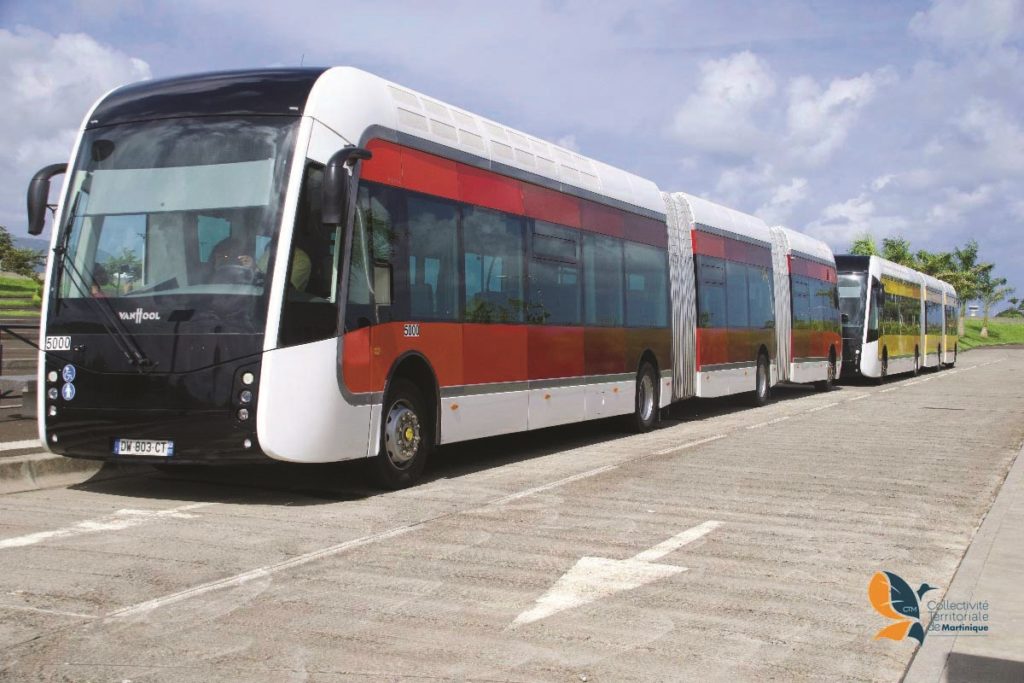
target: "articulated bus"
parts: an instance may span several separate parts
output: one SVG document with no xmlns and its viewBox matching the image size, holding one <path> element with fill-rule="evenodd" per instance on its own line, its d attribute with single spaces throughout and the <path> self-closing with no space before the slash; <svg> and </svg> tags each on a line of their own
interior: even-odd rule
<svg viewBox="0 0 1024 683">
<path fill-rule="evenodd" d="M 357 70 L 342 68 L 229 72 L 142 83 L 119 88 L 100 99 L 85 118 L 70 164 L 47 166 L 29 184 L 29 232 L 42 231 L 50 178 L 66 171 L 55 223 L 41 322 L 39 437 L 55 452 L 74 457 L 173 464 L 265 461 L 320 462 L 368 458 L 383 486 L 402 487 L 416 480 L 431 449 L 439 444 L 618 415 L 640 431 L 651 429 L 665 405 L 682 398 L 751 392 L 762 403 L 778 380 L 828 382 L 842 348 L 830 322 L 837 314 L 831 253 L 787 230 L 785 246 L 762 221 L 682 193 L 662 194 L 653 183 Z"/>
<path fill-rule="evenodd" d="M 890 375 L 908 372 L 917 374 L 923 366 L 935 369 L 955 363 L 958 345 L 957 329 L 958 303 L 954 289 L 947 283 L 909 268 L 875 256 L 837 255 L 836 260 L 839 273 L 838 285 L 843 325 L 843 375 L 868 377 L 883 381 Z"/>
</svg>

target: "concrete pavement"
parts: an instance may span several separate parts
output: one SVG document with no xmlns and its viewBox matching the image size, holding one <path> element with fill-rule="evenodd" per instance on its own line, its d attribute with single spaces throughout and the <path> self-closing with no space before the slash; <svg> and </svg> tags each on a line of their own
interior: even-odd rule
<svg viewBox="0 0 1024 683">
<path fill-rule="evenodd" d="M 784 390 L 773 405 L 752 411 L 730 401 L 687 402 L 676 420 L 647 435 L 624 436 L 608 423 L 594 423 L 443 448 L 422 487 L 385 495 L 367 490 L 354 466 L 225 470 L 177 478 L 150 474 L 0 497 L 0 680 L 367 680 L 413 678 L 477 680 L 900 680 L 916 648 L 914 641 L 871 640 L 887 622 L 867 602 L 868 579 L 882 568 L 945 592 L 1024 439 L 1022 377 L 1024 352 L 990 351 L 969 353 L 958 368 L 877 387 L 852 386 L 830 394 Z M 549 595 L 567 595 L 597 585 L 604 595 L 528 622 Z M 675 569 L 636 569 L 617 583 L 600 572 L 632 561 Z M 1008 631 L 1004 616 L 993 610 L 993 625 Z"/>
</svg>

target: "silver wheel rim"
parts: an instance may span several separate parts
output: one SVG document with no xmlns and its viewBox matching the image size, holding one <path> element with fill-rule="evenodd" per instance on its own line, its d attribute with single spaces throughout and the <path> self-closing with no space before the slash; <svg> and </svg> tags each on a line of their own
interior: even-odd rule
<svg viewBox="0 0 1024 683">
<path fill-rule="evenodd" d="M 649 421 L 653 413 L 654 407 L 654 387 L 650 374 L 644 374 L 640 381 L 638 388 L 638 402 L 640 409 L 640 414 L 641 420 L 645 422 Z"/>
<path fill-rule="evenodd" d="M 765 363 L 759 363 L 757 373 L 757 393 L 760 398 L 764 398 L 767 394 L 767 373 Z"/>
<path fill-rule="evenodd" d="M 417 453 L 421 438 L 421 429 L 419 419 L 408 403 L 404 401 L 397 401 L 391 407 L 386 420 L 384 432 L 385 440 L 385 451 L 391 463 L 397 468 L 402 469 L 408 466 Z"/>
</svg>

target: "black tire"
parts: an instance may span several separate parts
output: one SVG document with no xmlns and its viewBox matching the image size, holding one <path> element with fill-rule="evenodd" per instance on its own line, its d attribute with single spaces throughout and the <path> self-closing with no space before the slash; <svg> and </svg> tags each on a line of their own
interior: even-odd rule
<svg viewBox="0 0 1024 683">
<path fill-rule="evenodd" d="M 420 391 L 415 384 L 403 378 L 392 380 L 382 411 L 381 440 L 379 453 L 372 460 L 371 470 L 375 480 L 381 487 L 393 490 L 409 487 L 421 477 L 433 444 L 433 419 L 427 414 L 425 402 Z"/>
<path fill-rule="evenodd" d="M 834 389 L 837 377 L 836 357 L 834 350 L 830 350 L 828 363 L 827 376 L 825 380 L 819 381 L 814 384 L 816 390 L 822 392 L 828 392 Z"/>
<path fill-rule="evenodd" d="M 915 377 L 919 375 L 921 370 L 920 356 L 919 351 L 917 347 L 915 347 L 914 362 L 914 367 L 911 374 L 912 377 Z"/>
<path fill-rule="evenodd" d="M 769 402 L 771 393 L 770 378 L 770 365 L 767 356 L 763 353 L 759 353 L 755 374 L 755 388 L 753 396 L 753 404 L 756 406 L 764 406 Z"/>
<path fill-rule="evenodd" d="M 937 364 L 933 370 L 934 372 L 938 372 L 942 370 L 945 366 L 943 362 L 943 350 L 940 345 L 937 352 L 938 356 L 938 360 Z"/>
<path fill-rule="evenodd" d="M 659 414 L 659 398 L 658 391 L 659 383 L 653 366 L 647 362 L 643 362 L 637 374 L 635 394 L 634 413 L 628 417 L 628 425 L 631 431 L 642 433 L 650 431 L 656 424 Z"/>
<path fill-rule="evenodd" d="M 958 345 L 954 345 L 954 357 L 952 362 L 949 367 L 955 367 L 957 359 L 958 351 Z"/>
<path fill-rule="evenodd" d="M 887 348 L 883 346 L 883 351 L 881 365 L 881 373 L 879 377 L 874 380 L 877 385 L 881 385 L 886 382 L 888 374 L 888 359 Z"/>
</svg>

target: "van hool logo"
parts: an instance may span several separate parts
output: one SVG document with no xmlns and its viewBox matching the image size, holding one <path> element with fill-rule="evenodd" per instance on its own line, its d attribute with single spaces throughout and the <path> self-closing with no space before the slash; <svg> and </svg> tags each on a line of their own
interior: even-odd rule
<svg viewBox="0 0 1024 683">
<path fill-rule="evenodd" d="M 160 313 L 156 311 L 145 311 L 138 307 L 134 312 L 127 312 L 123 311 L 119 312 L 119 316 L 122 321 L 131 321 L 139 324 L 145 320 L 160 320 Z"/>
<path fill-rule="evenodd" d="M 874 574 L 868 585 L 868 597 L 875 610 L 883 616 L 897 621 L 877 631 L 874 640 L 885 638 L 899 641 L 908 637 L 913 638 L 922 644 L 925 634 L 921 621 L 920 600 L 925 593 L 936 588 L 924 583 L 915 591 L 899 576 L 887 571 L 879 571 Z"/>
</svg>

